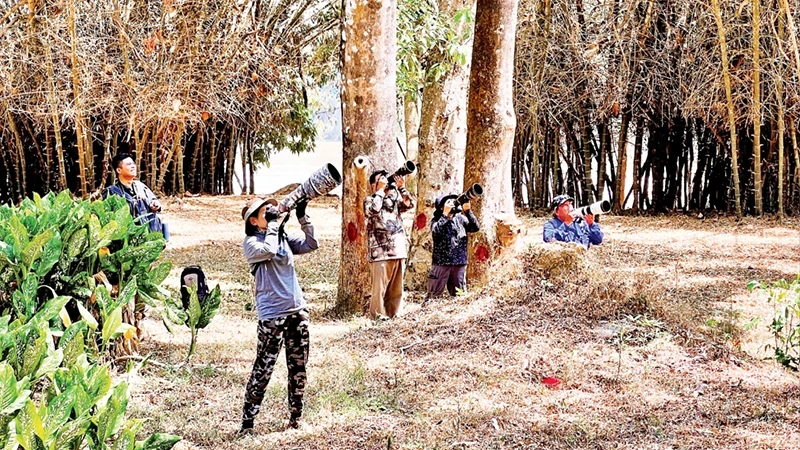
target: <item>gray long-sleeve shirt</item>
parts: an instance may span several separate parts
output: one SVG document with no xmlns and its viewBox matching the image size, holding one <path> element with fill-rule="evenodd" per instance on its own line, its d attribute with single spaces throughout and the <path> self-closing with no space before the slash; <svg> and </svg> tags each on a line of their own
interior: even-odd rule
<svg viewBox="0 0 800 450">
<path fill-rule="evenodd" d="M 266 320 L 284 317 L 299 311 L 306 306 L 294 267 L 294 256 L 310 252 L 318 248 L 318 243 L 314 234 L 314 229 L 306 216 L 299 221 L 305 237 L 286 236 L 285 240 L 279 242 L 278 235 L 279 223 L 275 221 L 269 223 L 267 230 L 245 238 L 243 244 L 244 255 L 249 264 L 258 264 L 255 273 L 256 304 L 259 320 Z"/>
</svg>

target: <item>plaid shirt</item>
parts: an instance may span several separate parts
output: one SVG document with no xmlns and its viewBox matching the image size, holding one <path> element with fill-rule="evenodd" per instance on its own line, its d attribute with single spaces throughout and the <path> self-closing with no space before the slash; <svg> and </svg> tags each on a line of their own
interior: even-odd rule
<svg viewBox="0 0 800 450">
<path fill-rule="evenodd" d="M 406 240 L 401 214 L 414 208 L 415 204 L 414 199 L 405 188 L 393 188 L 386 193 L 382 191 L 371 195 L 365 199 L 364 207 L 367 224 L 369 262 L 396 259 L 403 259 L 407 257 Z"/>
</svg>

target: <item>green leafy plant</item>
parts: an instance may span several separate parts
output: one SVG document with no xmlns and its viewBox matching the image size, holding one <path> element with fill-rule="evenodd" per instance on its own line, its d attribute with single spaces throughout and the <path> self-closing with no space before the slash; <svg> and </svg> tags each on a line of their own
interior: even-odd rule
<svg viewBox="0 0 800 450">
<path fill-rule="evenodd" d="M 774 343 L 766 345 L 766 349 L 774 351 L 773 358 L 788 368 L 797 371 L 800 367 L 800 275 L 792 281 L 780 280 L 771 284 L 755 281 L 748 283 L 747 288 L 751 292 L 757 289 L 764 290 L 768 295 L 768 302 L 774 306 L 774 315 L 768 327 L 774 338 Z M 754 326 L 757 322 L 752 320 L 748 326 Z"/>
<path fill-rule="evenodd" d="M 449 71 L 457 65 L 464 66 L 467 62 L 467 57 L 460 47 L 468 41 L 472 33 L 473 14 L 470 8 L 464 8 L 451 16 L 439 10 L 438 2 L 430 0 L 404 0 L 398 3 L 398 27 L 397 76 L 398 94 L 415 99 L 421 87 L 437 83 Z"/>
<path fill-rule="evenodd" d="M 187 357 L 187 362 L 195 352 L 197 334 L 198 330 L 206 327 L 211 321 L 216 314 L 219 308 L 221 300 L 221 292 L 218 284 L 214 289 L 210 292 L 200 301 L 196 286 L 186 286 L 189 293 L 189 300 L 188 307 L 184 308 L 181 301 L 169 298 L 165 302 L 165 312 L 163 321 L 167 329 L 172 333 L 172 323 L 189 327 L 191 334 L 191 341 L 189 351 Z"/>
<path fill-rule="evenodd" d="M 0 206 L 0 313 L 25 322 L 36 314 L 49 299 L 60 296 L 70 297 L 75 300 L 61 316 L 63 327 L 69 327 L 75 319 L 85 321 L 88 328 L 85 337 L 95 358 L 116 353 L 132 353 L 138 346 L 136 326 L 146 304 L 155 305 L 155 301 L 169 298 L 169 292 L 160 287 L 173 265 L 168 262 L 156 263 L 164 248 L 163 236 L 159 233 L 150 233 L 148 227 L 134 222 L 125 199 L 111 195 L 107 200 L 90 201 L 73 199 L 68 190 L 23 200 L 18 207 Z"/>
<path fill-rule="evenodd" d="M 125 420 L 128 397 L 128 385 L 123 382 L 114 384 L 106 366 L 90 362 L 85 352 L 84 337 L 88 327 L 83 321 L 71 325 L 64 331 L 50 329 L 48 324 L 57 320 L 68 302 L 68 297 L 56 297 L 45 302 L 29 321 L 7 315 L 0 318 L 0 432 L 0 447 L 4 449 L 46 450 L 67 449 L 81 449 L 170 450 L 181 438 L 177 436 L 155 433 L 142 442 L 135 439 L 144 424 L 141 420 Z"/>
</svg>

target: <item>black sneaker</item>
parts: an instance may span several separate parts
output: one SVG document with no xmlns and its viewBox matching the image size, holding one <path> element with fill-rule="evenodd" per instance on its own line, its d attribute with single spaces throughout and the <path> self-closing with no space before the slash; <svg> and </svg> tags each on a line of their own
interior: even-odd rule
<svg viewBox="0 0 800 450">
<path fill-rule="evenodd" d="M 237 434 L 238 436 L 242 436 L 250 434 L 253 432 L 254 420 L 252 419 L 243 419 L 241 428 Z"/>
<path fill-rule="evenodd" d="M 288 428 L 294 429 L 298 429 L 299 427 L 300 416 L 291 416 L 289 421 Z"/>
</svg>

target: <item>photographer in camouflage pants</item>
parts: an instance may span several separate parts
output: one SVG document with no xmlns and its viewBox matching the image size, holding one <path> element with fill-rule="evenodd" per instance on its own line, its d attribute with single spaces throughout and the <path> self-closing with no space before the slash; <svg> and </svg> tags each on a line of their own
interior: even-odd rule
<svg viewBox="0 0 800 450">
<path fill-rule="evenodd" d="M 285 340 L 288 375 L 288 401 L 290 409 L 289 428 L 297 428 L 303 409 L 303 398 L 306 381 L 306 365 L 309 353 L 309 316 L 294 266 L 294 256 L 312 251 L 318 248 L 313 228 L 306 213 L 306 202 L 301 202 L 296 205 L 297 216 L 305 237 L 287 236 L 284 231 L 285 220 L 279 223 L 280 213 L 277 200 L 256 198 L 248 202 L 242 211 L 245 227 L 244 253 L 255 279 L 256 303 L 259 319 L 257 353 L 250 378 L 246 388 L 241 433 L 251 432 L 255 417 L 258 413 L 277 358 Z"/>
</svg>

